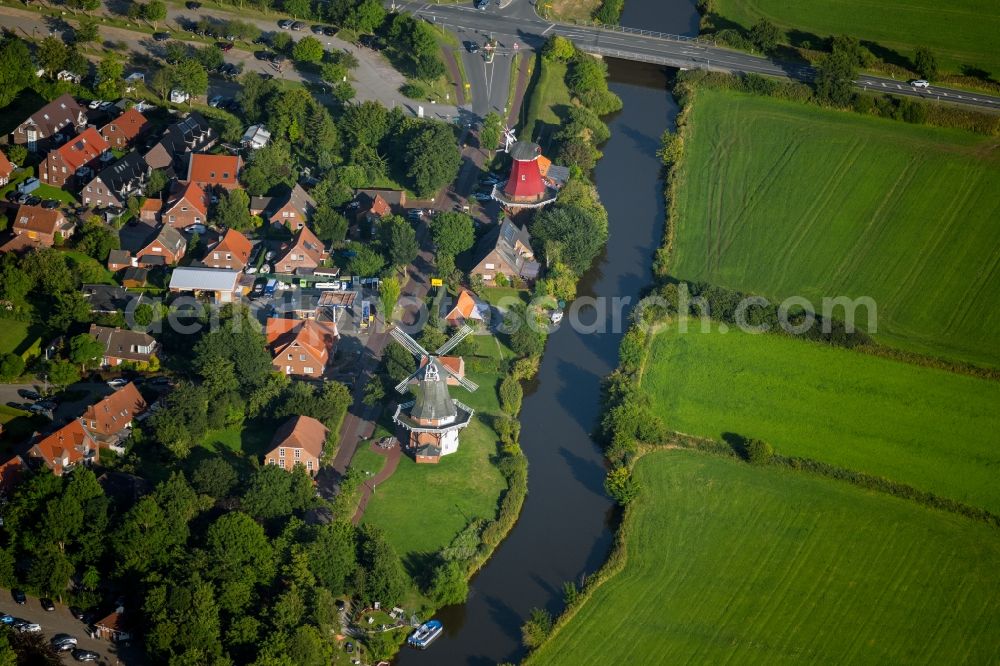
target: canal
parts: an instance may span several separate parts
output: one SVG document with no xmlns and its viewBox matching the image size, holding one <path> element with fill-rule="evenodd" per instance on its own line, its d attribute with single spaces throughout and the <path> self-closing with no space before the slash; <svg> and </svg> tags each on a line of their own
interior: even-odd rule
<svg viewBox="0 0 1000 666">
<path fill-rule="evenodd" d="M 555 615 L 562 610 L 562 585 L 569 580 L 577 583 L 603 565 L 612 541 L 614 507 L 603 491 L 604 463 L 600 450 L 591 437 L 600 419 L 601 380 L 615 368 L 622 330 L 614 330 L 609 318 L 605 331 L 582 334 L 565 325 L 550 336 L 537 379 L 523 401 L 521 445 L 529 461 L 529 492 L 518 524 L 471 583 L 467 603 L 446 608 L 436 616 L 445 623 L 445 634 L 425 653 L 404 648 L 395 662 L 405 666 L 431 664 L 486 666 L 523 659 L 520 628 L 532 607 L 546 608 Z M 651 258 L 662 237 L 664 214 L 660 165 L 655 154 L 662 132 L 673 124 L 677 108 L 667 89 L 666 71 L 649 65 L 609 59 L 610 87 L 625 103 L 622 111 L 606 119 L 612 133 L 593 176 L 609 216 L 610 237 L 606 250 L 580 283 L 579 295 L 607 299 L 626 296 L 634 303 L 639 293 L 651 282 Z M 622 24 L 667 32 L 696 34 L 698 19 L 691 0 L 626 0 Z M 592 323 L 596 312 L 583 312 L 581 319 Z"/>
</svg>

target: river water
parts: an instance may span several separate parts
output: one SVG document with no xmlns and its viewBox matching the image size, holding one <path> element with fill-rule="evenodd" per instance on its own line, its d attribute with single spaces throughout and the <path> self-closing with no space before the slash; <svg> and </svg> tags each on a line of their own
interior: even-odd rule
<svg viewBox="0 0 1000 666">
<path fill-rule="evenodd" d="M 613 330 L 609 320 L 606 332 L 582 334 L 565 325 L 550 336 L 536 382 L 526 393 L 521 414 L 521 445 L 529 461 L 529 493 L 516 526 L 471 583 L 467 603 L 443 609 L 436 617 L 445 623 L 445 634 L 427 651 L 419 652 L 404 648 L 395 662 L 402 665 L 446 665 L 491 666 L 504 661 L 517 662 L 524 656 L 519 629 L 533 607 L 547 608 L 554 615 L 562 610 L 562 584 L 568 580 L 578 582 L 602 566 L 612 541 L 614 507 L 603 491 L 605 467 L 600 450 L 591 437 L 600 417 L 600 381 L 617 366 L 617 350 L 623 330 Z M 606 250 L 580 283 L 579 295 L 603 298 L 627 297 L 633 301 L 650 282 L 652 253 L 661 241 L 664 216 L 661 169 L 655 154 L 663 130 L 672 127 L 677 108 L 667 89 L 666 73 L 655 66 L 609 59 L 610 87 L 625 103 L 622 111 L 606 119 L 612 134 L 593 176 L 609 216 L 610 237 Z M 690 0 L 626 0 L 622 25 L 686 34 L 697 29 L 697 16 Z M 580 317 L 587 322 L 596 321 L 593 309 Z"/>
</svg>

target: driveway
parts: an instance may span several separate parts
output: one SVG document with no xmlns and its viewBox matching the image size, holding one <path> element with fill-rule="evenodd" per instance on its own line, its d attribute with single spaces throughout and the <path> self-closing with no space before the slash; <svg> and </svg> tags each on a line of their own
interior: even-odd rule
<svg viewBox="0 0 1000 666">
<path fill-rule="evenodd" d="M 78 647 L 96 652 L 101 655 L 101 660 L 96 663 L 108 666 L 126 665 L 127 666 L 143 664 L 145 660 L 140 650 L 136 647 L 120 648 L 107 641 L 91 638 L 84 623 L 72 617 L 66 606 L 57 603 L 55 611 L 47 612 L 43 610 L 37 598 L 29 596 L 26 604 L 22 606 L 14 603 L 9 590 L 0 589 L 0 611 L 39 624 L 42 628 L 43 634 L 47 639 L 59 633 L 64 633 L 74 636 L 78 641 Z M 64 663 L 77 663 L 68 652 L 63 655 Z"/>
</svg>

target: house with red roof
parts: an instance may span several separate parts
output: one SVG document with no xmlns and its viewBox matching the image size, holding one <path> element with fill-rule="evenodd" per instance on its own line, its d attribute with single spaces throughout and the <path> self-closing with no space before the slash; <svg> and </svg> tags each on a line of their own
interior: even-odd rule
<svg viewBox="0 0 1000 666">
<path fill-rule="evenodd" d="M 269 318 L 266 323 L 265 332 L 266 340 L 273 359 L 273 368 L 287 375 L 316 379 L 322 377 L 329 361 L 332 357 L 339 337 L 336 324 L 332 322 L 321 322 L 311 319 L 289 319 Z"/>
<path fill-rule="evenodd" d="M 319 469 L 325 443 L 330 431 L 317 419 L 307 416 L 294 416 L 278 428 L 272 440 L 272 450 L 264 456 L 266 464 L 279 466 L 288 471 L 292 471 L 296 465 L 302 465 L 311 476 L 315 476 Z"/>
<path fill-rule="evenodd" d="M 152 222 L 159 222 L 160 216 L 160 211 L 163 206 L 163 201 L 159 198 L 149 197 L 144 200 L 139 210 L 139 219 L 143 221 Z"/>
<path fill-rule="evenodd" d="M 83 426 L 80 421 L 75 420 L 46 436 L 37 436 L 30 449 L 28 455 L 30 459 L 39 460 L 55 474 L 59 477 L 66 471 L 80 464 L 89 464 L 99 460 L 99 452 L 97 444 L 91 435 Z"/>
<path fill-rule="evenodd" d="M 467 323 L 472 324 L 485 321 L 489 313 L 489 305 L 480 301 L 470 290 L 462 288 L 454 307 L 445 315 L 445 319 L 450 325 L 459 327 Z"/>
<path fill-rule="evenodd" d="M 3 152 L 0 152 L 0 187 L 8 184 L 10 177 L 16 167 L 9 160 Z"/>
<path fill-rule="evenodd" d="M 79 422 L 98 445 L 117 449 L 118 442 L 128 436 L 134 417 L 146 410 L 147 404 L 138 391 L 134 384 L 130 382 L 124 387 L 107 396 L 86 409 Z M 128 351 L 110 350 L 105 354 L 124 355 Z M 105 336 L 104 342 L 110 342 L 110 336 Z"/>
<path fill-rule="evenodd" d="M 42 182 L 60 188 L 77 176 L 85 182 L 91 178 L 100 157 L 110 149 L 110 145 L 95 128 L 89 127 L 59 148 L 49 152 L 39 166 L 39 176 Z"/>
<path fill-rule="evenodd" d="M 39 246 L 50 247 L 54 245 L 57 233 L 64 239 L 69 238 L 75 232 L 75 223 L 71 221 L 58 209 L 47 209 L 37 206 L 21 205 L 14 214 L 14 220 L 10 231 L 15 235 L 0 248 L 0 252 L 17 251 Z"/>
<path fill-rule="evenodd" d="M 316 202 L 300 185 L 296 184 L 283 195 L 270 198 L 268 208 L 265 213 L 269 222 L 276 225 L 286 225 L 293 231 L 304 227 L 316 208 Z"/>
<path fill-rule="evenodd" d="M 177 229 L 182 229 L 194 224 L 205 224 L 207 220 L 209 201 L 204 189 L 195 183 L 188 183 L 184 185 L 177 184 L 172 194 L 168 199 L 160 216 L 163 223 Z"/>
<path fill-rule="evenodd" d="M 85 109 L 79 105 L 71 95 L 64 94 L 39 109 L 20 124 L 11 132 L 10 139 L 13 144 L 24 144 L 32 151 L 39 150 L 43 151 L 56 144 L 60 137 L 64 140 L 75 135 L 86 127 L 87 117 Z"/>
<path fill-rule="evenodd" d="M 128 109 L 116 118 L 101 128 L 100 133 L 112 147 L 121 149 L 131 146 L 139 136 L 149 129 L 150 123 L 135 107 Z"/>
<path fill-rule="evenodd" d="M 158 230 L 155 236 L 141 249 L 136 254 L 139 266 L 175 265 L 186 253 L 187 241 L 177 229 L 164 223 Z"/>
<path fill-rule="evenodd" d="M 201 263 L 212 268 L 222 268 L 242 271 L 248 263 L 252 247 L 251 243 L 241 232 L 229 228 L 216 245 L 208 249 Z"/>
<path fill-rule="evenodd" d="M 237 155 L 217 155 L 201 153 L 192 153 L 189 158 L 186 181 L 207 188 L 219 186 L 228 190 L 241 188 L 237 177 L 242 166 L 242 159 Z"/>
<path fill-rule="evenodd" d="M 27 470 L 27 466 L 24 460 L 20 455 L 15 454 L 0 464 L 0 496 L 8 496 L 13 489 L 21 480 L 24 474 Z"/>
<path fill-rule="evenodd" d="M 303 226 L 290 241 L 283 243 L 274 264 L 274 272 L 290 274 L 306 272 L 320 267 L 328 254 L 323 244 L 307 226 Z"/>
</svg>

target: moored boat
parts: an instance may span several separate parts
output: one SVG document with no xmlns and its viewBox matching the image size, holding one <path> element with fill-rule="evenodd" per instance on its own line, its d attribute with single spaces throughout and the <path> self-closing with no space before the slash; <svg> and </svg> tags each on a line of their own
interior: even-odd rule
<svg viewBox="0 0 1000 666">
<path fill-rule="evenodd" d="M 419 626 L 407 639 L 407 643 L 411 646 L 421 649 L 425 649 L 435 640 L 439 637 L 443 630 L 443 624 L 439 621 L 435 620 L 431 620 Z"/>
</svg>

